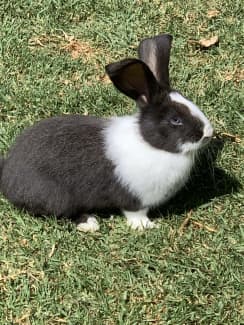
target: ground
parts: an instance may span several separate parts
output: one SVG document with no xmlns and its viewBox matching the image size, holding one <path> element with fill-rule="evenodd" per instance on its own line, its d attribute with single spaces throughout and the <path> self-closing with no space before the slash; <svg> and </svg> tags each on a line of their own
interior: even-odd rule
<svg viewBox="0 0 244 325">
<path fill-rule="evenodd" d="M 243 180 L 243 96 L 243 69 L 241 65 L 241 53 L 243 46 L 243 24 L 242 1 L 206 1 L 135 1 L 127 0 L 123 1 L 29 0 L 12 1 L 2 0 L 0 6 L 1 23 L 0 30 L 0 151 L 4 154 L 15 138 L 25 127 L 44 117 L 70 113 L 103 116 L 130 114 L 135 111 L 133 102 L 117 92 L 104 74 L 105 64 L 130 56 L 135 58 L 138 42 L 143 38 L 167 31 L 174 36 L 170 69 L 173 86 L 198 104 L 213 123 L 217 135 L 208 149 L 202 156 L 188 186 L 165 206 L 152 212 L 152 216 L 160 227 L 142 232 L 130 230 L 121 216 L 117 215 L 112 219 L 100 218 L 101 230 L 95 234 L 80 233 L 71 222 L 48 219 L 38 219 L 17 210 L 1 196 L 0 201 L 1 232 L 0 237 L 0 324 L 85 324 L 129 324 L 242 324 L 244 315 L 243 296 Z"/>
</svg>

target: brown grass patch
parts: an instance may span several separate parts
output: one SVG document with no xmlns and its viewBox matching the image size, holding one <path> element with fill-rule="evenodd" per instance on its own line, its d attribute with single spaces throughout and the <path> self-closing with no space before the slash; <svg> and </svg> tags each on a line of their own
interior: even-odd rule
<svg viewBox="0 0 244 325">
<path fill-rule="evenodd" d="M 104 67 L 102 67 L 96 58 L 103 55 L 109 58 L 109 56 L 103 49 L 99 48 L 94 48 L 89 42 L 77 39 L 74 35 L 68 35 L 64 31 L 62 35 L 57 35 L 55 34 L 34 36 L 29 39 L 29 46 L 31 49 L 40 48 L 45 48 L 56 53 L 58 51 L 67 53 L 74 60 L 81 58 L 88 62 L 93 60 L 92 64 L 96 66 L 97 75 L 92 78 L 95 81 L 101 82 L 107 85 L 110 81 L 109 77 L 104 73 Z M 61 78 L 60 82 L 65 85 L 70 85 L 79 82 L 80 77 L 76 72 L 71 79 Z M 86 83 L 93 83 L 90 79 Z"/>
<path fill-rule="evenodd" d="M 13 322 L 13 323 L 17 325 L 17 324 L 20 325 L 29 325 L 31 324 L 30 320 L 30 316 L 31 314 L 30 310 L 26 310 L 28 311 L 24 311 L 24 313 L 19 317 L 14 319 Z"/>
<path fill-rule="evenodd" d="M 235 81 L 233 82 L 238 83 L 243 82 L 244 78 L 244 69 L 242 69 L 237 66 L 235 68 L 231 70 L 225 71 L 220 75 L 220 79 L 224 81 Z"/>
<path fill-rule="evenodd" d="M 97 80 L 105 84 L 109 84 L 111 82 L 110 79 L 106 73 L 102 74 L 104 75 L 98 75 Z"/>
<path fill-rule="evenodd" d="M 102 52 L 100 49 L 96 49 L 89 44 L 89 42 L 80 40 L 73 35 L 69 35 L 63 32 L 63 35 L 57 35 L 55 34 L 34 36 L 29 39 L 29 47 L 33 49 L 33 48 L 38 47 L 48 47 L 49 49 L 65 51 L 65 52 L 69 53 L 72 59 L 77 59 L 81 57 L 85 58 L 85 59 L 89 60 Z"/>
<path fill-rule="evenodd" d="M 98 50 L 94 49 L 88 42 L 78 40 L 73 36 L 71 36 L 65 35 L 65 39 L 67 42 L 61 49 L 65 50 L 66 51 L 71 55 L 72 59 L 77 59 L 81 57 L 81 56 L 84 57 L 89 60 L 89 59 L 93 58 L 97 53 L 98 55 Z"/>
</svg>

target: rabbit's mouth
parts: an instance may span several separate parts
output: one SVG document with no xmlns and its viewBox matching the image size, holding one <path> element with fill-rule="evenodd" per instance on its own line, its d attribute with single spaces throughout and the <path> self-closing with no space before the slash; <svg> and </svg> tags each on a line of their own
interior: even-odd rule
<svg viewBox="0 0 244 325">
<path fill-rule="evenodd" d="M 201 144 L 201 147 L 204 147 L 209 144 L 209 143 L 213 137 L 214 133 L 214 130 L 210 123 L 209 123 L 205 126 L 204 131 L 204 133 L 202 139 L 200 140 Z"/>
<path fill-rule="evenodd" d="M 194 142 L 178 143 L 178 148 L 180 153 L 186 154 L 190 153 L 195 154 L 202 148 L 208 145 L 212 138 L 212 136 L 204 137 L 206 136 L 202 137 L 200 141 L 196 142 Z"/>
<path fill-rule="evenodd" d="M 213 137 L 204 137 L 201 141 L 201 145 L 204 146 L 208 145 L 212 138 Z"/>
</svg>

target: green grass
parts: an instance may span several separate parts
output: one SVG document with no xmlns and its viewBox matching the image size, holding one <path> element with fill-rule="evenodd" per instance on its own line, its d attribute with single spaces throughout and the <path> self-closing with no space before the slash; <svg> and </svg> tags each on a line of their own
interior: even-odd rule
<svg viewBox="0 0 244 325">
<path fill-rule="evenodd" d="M 244 212 L 243 205 L 244 196 L 241 187 L 243 183 L 243 144 L 220 136 L 203 156 L 200 164 L 187 187 L 166 206 L 152 212 L 161 227 L 140 233 L 128 229 L 123 218 L 119 216 L 113 219 L 101 219 L 101 231 L 95 234 L 80 234 L 71 223 L 52 219 L 37 219 L 15 209 L 1 195 L 0 200 L 1 232 L 0 237 L 0 325 L 15 324 L 95 324 L 129 324 L 241 324 L 244 320 L 243 253 L 244 231 L 242 226 Z M 142 38 L 163 32 L 170 32 L 174 37 L 171 64 L 171 73 L 173 85 L 198 104 L 211 120 L 218 134 L 225 132 L 243 137 L 243 84 L 241 74 L 241 53 L 243 46 L 243 5 L 240 0 L 176 1 L 126 1 L 28 0 L 10 1 L 4 0 L 0 3 L 1 26 L 0 26 L 0 152 L 5 153 L 17 134 L 25 127 L 42 118 L 65 113 L 75 113 L 105 116 L 128 114 L 134 111 L 134 103 L 118 93 L 104 77 L 104 65 L 127 56 L 135 56 L 138 43 Z M 217 34 L 220 40 L 219 45 L 203 51 L 187 41 L 210 37 Z M 79 57 L 74 60 L 75 50 L 70 45 L 72 35 L 82 50 Z M 214 9 L 219 10 L 217 17 L 208 18 L 207 12 Z M 190 214 L 191 218 L 185 226 L 181 228 L 183 222 Z"/>
</svg>

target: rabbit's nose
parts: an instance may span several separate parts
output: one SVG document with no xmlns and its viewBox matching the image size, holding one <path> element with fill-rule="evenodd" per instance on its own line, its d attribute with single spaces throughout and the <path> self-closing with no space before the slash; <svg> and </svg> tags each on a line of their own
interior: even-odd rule
<svg viewBox="0 0 244 325">
<path fill-rule="evenodd" d="M 207 124 L 209 125 L 205 126 L 204 130 L 203 139 L 206 138 L 211 138 L 213 136 L 214 132 L 214 130 L 212 126 L 210 125 L 212 124 Z"/>
</svg>

